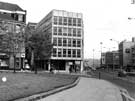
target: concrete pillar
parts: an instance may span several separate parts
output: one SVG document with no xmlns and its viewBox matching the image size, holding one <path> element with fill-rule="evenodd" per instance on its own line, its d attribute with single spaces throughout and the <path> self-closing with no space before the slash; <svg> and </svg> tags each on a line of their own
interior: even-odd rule
<svg viewBox="0 0 135 101">
<path fill-rule="evenodd" d="M 81 61 L 81 65 L 80 72 L 82 72 L 84 68 L 83 65 L 83 61 Z"/>
</svg>

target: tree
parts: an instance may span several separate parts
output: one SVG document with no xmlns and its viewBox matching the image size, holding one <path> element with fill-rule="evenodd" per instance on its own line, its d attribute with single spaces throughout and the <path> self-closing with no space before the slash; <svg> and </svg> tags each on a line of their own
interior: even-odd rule
<svg viewBox="0 0 135 101">
<path fill-rule="evenodd" d="M 36 72 L 37 68 L 36 67 L 34 68 L 34 64 L 35 60 L 46 60 L 50 58 L 52 51 L 52 46 L 53 46 L 51 42 L 51 39 L 49 33 L 47 33 L 39 31 L 35 30 L 37 31 L 33 31 L 33 33 L 28 39 L 26 42 L 26 56 L 28 59 L 30 63 L 32 68 L 31 69 L 35 69 Z"/>
</svg>

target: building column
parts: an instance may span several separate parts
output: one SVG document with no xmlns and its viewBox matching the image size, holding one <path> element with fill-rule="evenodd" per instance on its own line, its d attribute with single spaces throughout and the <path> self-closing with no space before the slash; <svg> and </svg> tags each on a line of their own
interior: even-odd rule
<svg viewBox="0 0 135 101">
<path fill-rule="evenodd" d="M 80 72 L 82 72 L 84 68 L 83 65 L 83 61 L 79 61 L 81 62 L 81 65 Z"/>
</svg>

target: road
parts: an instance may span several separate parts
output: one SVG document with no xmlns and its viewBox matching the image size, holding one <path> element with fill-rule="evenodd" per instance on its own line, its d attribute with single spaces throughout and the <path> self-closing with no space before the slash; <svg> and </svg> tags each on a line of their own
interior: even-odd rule
<svg viewBox="0 0 135 101">
<path fill-rule="evenodd" d="M 40 101 L 122 101 L 122 97 L 121 96 L 118 88 L 111 83 L 106 81 L 93 78 L 81 78 L 78 84 L 74 87 L 63 91 L 49 96 L 43 99 L 39 100 Z"/>
<path fill-rule="evenodd" d="M 108 81 L 111 82 L 116 85 L 127 90 L 129 92 L 130 96 L 134 98 L 135 100 L 135 83 L 133 82 L 131 82 L 123 79 L 126 79 L 124 77 L 120 78 L 117 77 L 117 75 L 113 75 L 102 71 L 101 73 L 101 71 L 95 71 L 93 77 L 98 78 L 99 78 L 99 72 L 100 72 L 100 78 Z"/>
</svg>

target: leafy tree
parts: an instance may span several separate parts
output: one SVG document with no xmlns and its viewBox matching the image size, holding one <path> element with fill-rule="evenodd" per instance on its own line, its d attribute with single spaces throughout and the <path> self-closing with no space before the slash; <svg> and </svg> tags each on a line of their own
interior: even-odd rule
<svg viewBox="0 0 135 101">
<path fill-rule="evenodd" d="M 37 60 L 46 60 L 50 58 L 52 51 L 52 46 L 53 46 L 51 42 L 51 39 L 49 33 L 47 33 L 39 31 L 33 31 L 31 36 L 30 36 L 26 42 L 26 57 L 29 61 L 32 67 L 33 70 L 34 68 L 34 61 Z M 35 69 L 37 69 L 36 67 Z"/>
</svg>

